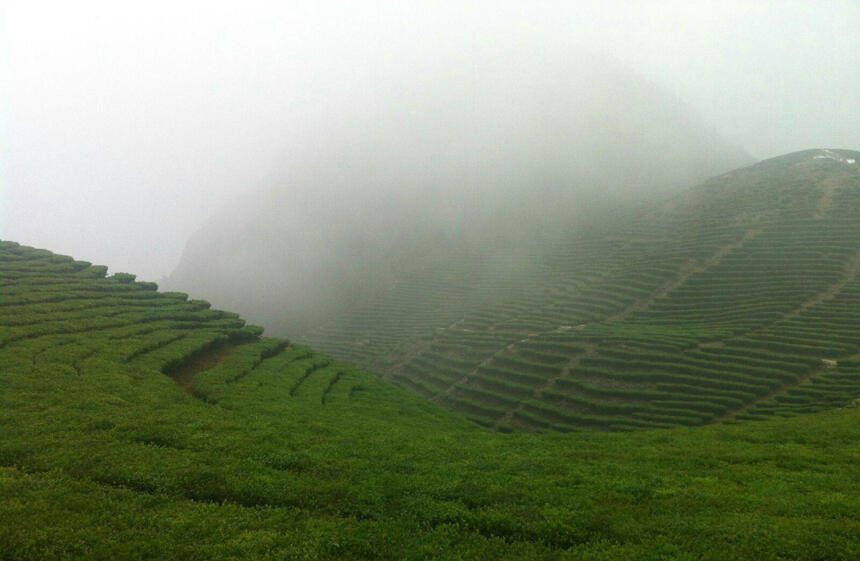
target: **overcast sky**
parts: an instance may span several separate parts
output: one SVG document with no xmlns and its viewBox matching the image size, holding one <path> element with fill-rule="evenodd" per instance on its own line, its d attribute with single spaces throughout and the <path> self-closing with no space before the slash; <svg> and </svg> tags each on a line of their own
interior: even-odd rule
<svg viewBox="0 0 860 561">
<path fill-rule="evenodd" d="M 376 81 L 439 60 L 456 60 L 459 53 L 537 41 L 551 48 L 582 47 L 614 59 L 687 103 L 728 140 L 760 159 L 810 147 L 860 148 L 860 3 L 855 0 L 800 2 L 782 1 L 490 2 L 368 2 L 217 2 L 114 2 L 14 0 L 0 3 L 0 236 L 135 273 L 154 281 L 174 268 L 187 238 L 205 219 L 240 194 L 256 188 L 291 153 L 314 150 L 313 126 L 349 110 L 350 98 L 373 95 Z"/>
</svg>

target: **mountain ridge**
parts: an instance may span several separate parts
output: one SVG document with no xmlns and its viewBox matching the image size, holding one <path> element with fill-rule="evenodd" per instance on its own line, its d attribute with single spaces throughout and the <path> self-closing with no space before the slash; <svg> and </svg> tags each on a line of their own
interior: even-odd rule
<svg viewBox="0 0 860 561">
<path fill-rule="evenodd" d="M 534 273 L 531 255 L 554 242 L 573 226 L 613 206 L 618 198 L 642 198 L 646 191 L 670 191 L 752 161 L 748 154 L 729 145 L 688 108 L 659 87 L 608 62 L 573 53 L 550 53 L 517 49 L 502 57 L 477 58 L 466 77 L 454 68 L 436 68 L 412 80 L 394 81 L 387 98 L 364 100 L 332 130 L 321 124 L 326 140 L 314 145 L 315 153 L 285 154 L 285 163 L 258 192 L 235 202 L 203 226 L 189 241 L 178 268 L 162 284 L 203 295 L 220 306 L 237 310 L 284 336 L 294 337 L 318 326 L 362 300 L 373 298 L 405 274 L 414 275 L 431 266 L 446 267 L 451 261 L 472 265 L 468 275 L 437 281 L 470 291 L 457 305 L 469 307 L 491 292 L 481 279 L 502 275 L 511 278 Z"/>
</svg>

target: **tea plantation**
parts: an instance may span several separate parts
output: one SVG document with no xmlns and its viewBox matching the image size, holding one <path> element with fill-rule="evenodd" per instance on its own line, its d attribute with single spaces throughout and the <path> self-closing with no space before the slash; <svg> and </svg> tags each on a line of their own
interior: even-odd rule
<svg viewBox="0 0 860 561">
<path fill-rule="evenodd" d="M 770 160 L 717 177 L 679 197 L 654 204 L 588 231 L 575 231 L 539 264 L 539 274 L 500 301 L 470 312 L 454 282 L 439 282 L 440 274 L 404 280 L 381 301 L 370 302 L 342 320 L 311 333 L 302 340 L 337 357 L 363 365 L 482 424 L 504 430 L 629 430 L 792 415 L 845 405 L 860 396 L 857 374 L 860 356 L 860 169 L 857 152 L 810 150 Z M 502 278 L 486 282 L 487 292 L 499 292 Z M 454 262 L 447 277 L 457 278 Z"/>
<path fill-rule="evenodd" d="M 162 292 L 130 275 L 6 241 L 0 247 L 0 560 L 102 559 L 333 559 L 854 560 L 860 558 L 860 359 L 860 281 L 858 277 L 860 173 L 837 160 L 815 159 L 810 151 L 768 162 L 714 180 L 682 200 L 650 210 L 612 235 L 602 232 L 557 252 L 542 283 L 497 308 L 459 318 L 423 339 L 406 339 L 400 354 L 382 354 L 389 380 L 286 340 L 261 337 L 262 329 L 180 293 Z"/>
</svg>

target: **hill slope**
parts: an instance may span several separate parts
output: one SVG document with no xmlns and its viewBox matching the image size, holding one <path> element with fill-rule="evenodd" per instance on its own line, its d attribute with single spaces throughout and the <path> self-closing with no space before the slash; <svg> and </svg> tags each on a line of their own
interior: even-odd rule
<svg viewBox="0 0 860 561">
<path fill-rule="evenodd" d="M 654 191 L 676 189 L 751 162 L 753 158 L 727 144 L 692 111 L 668 93 L 625 70 L 574 52 L 518 45 L 509 52 L 432 69 L 415 68 L 404 79 L 395 79 L 386 98 L 355 101 L 333 131 L 321 125 L 305 157 L 285 152 L 283 167 L 257 192 L 238 200 L 212 219 L 189 240 L 180 263 L 164 285 L 201 295 L 263 324 L 276 333 L 295 338 L 352 309 L 357 303 L 386 294 L 390 287 L 421 282 L 411 294 L 412 306 L 449 323 L 466 310 L 526 286 L 536 273 L 534 258 L 568 229 L 617 197 L 635 198 Z"/>
<path fill-rule="evenodd" d="M 505 434 L 489 431 L 386 381 L 284 340 L 258 339 L 259 329 L 247 327 L 233 314 L 209 310 L 207 304 L 176 293 L 161 293 L 123 273 L 104 279 L 106 268 L 0 241 L 0 508 L 0 559 L 428 559 L 856 559 L 860 553 L 859 408 L 758 423 L 618 434 Z"/>
<path fill-rule="evenodd" d="M 548 428 L 567 431 L 585 428 L 624 429 L 789 415 L 843 405 L 860 396 L 857 374 L 860 355 L 860 167 L 857 152 L 812 150 L 776 158 L 720 176 L 690 191 L 627 211 L 618 220 L 601 214 L 602 224 L 574 231 L 545 255 L 534 255 L 536 274 L 490 303 L 471 310 L 457 309 L 462 300 L 437 278 L 464 274 L 455 262 L 441 273 L 403 277 L 398 285 L 304 336 L 305 341 L 342 359 L 363 364 L 479 422 L 507 430 L 513 427 Z M 426 306 L 447 299 L 449 306 Z"/>
</svg>

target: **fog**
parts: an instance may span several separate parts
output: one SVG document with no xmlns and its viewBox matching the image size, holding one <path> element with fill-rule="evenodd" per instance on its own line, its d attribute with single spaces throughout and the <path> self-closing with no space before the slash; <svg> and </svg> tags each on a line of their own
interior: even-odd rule
<svg viewBox="0 0 860 561">
<path fill-rule="evenodd" d="M 762 158 L 811 147 L 860 147 L 860 72 L 860 6 L 855 2 L 234 2 L 41 2 L 31 0 L 1 4 L 0 236 L 158 280 L 174 270 L 189 239 L 206 224 L 242 208 L 251 213 L 269 200 L 273 218 L 292 217 L 292 233 L 311 208 L 327 208 L 336 215 L 341 238 L 377 219 L 365 243 L 381 243 L 416 220 L 416 205 L 449 228 L 496 212 L 495 201 L 509 199 L 483 196 L 488 186 L 521 198 L 524 185 L 542 173 L 546 184 L 564 184 L 570 177 L 611 191 L 594 172 L 594 160 L 618 168 L 617 182 L 629 191 L 721 171 L 716 163 Z M 674 169 L 670 153 L 643 178 L 642 166 L 655 152 L 632 157 L 639 163 L 625 174 L 626 155 L 615 154 L 604 140 L 619 130 L 625 147 L 653 143 L 645 121 L 631 124 L 624 117 L 652 115 L 629 107 L 647 108 L 658 97 L 660 146 L 684 145 L 686 135 L 671 136 L 666 130 L 695 128 L 697 141 L 684 166 L 700 161 L 700 169 Z M 571 92 L 579 93 L 576 111 L 534 112 L 533 107 L 559 108 Z M 326 250 L 327 231 L 317 231 L 301 241 L 320 240 L 311 256 Z M 540 195 L 557 208 L 558 191 Z M 515 90 L 513 99 L 492 93 Z M 269 198 L 274 189 L 290 198 Z M 251 271 L 260 264 L 251 260 L 243 265 Z"/>
</svg>

